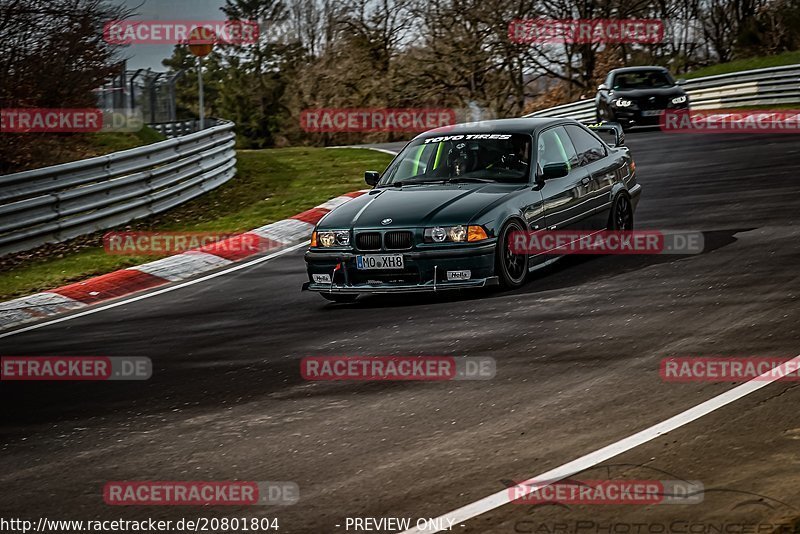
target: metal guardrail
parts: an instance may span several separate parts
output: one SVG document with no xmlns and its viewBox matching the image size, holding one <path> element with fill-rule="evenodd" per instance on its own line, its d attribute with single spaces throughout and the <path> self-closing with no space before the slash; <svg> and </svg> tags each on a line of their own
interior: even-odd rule
<svg viewBox="0 0 800 534">
<path fill-rule="evenodd" d="M 164 211 L 217 187 L 232 178 L 236 172 L 234 124 L 216 120 L 216 125 L 208 129 L 152 144 L 99 157 L 12 174 L 0 176 L 0 256 L 30 249 L 43 244 L 60 242 L 82 235 L 103 230 Z"/>
<path fill-rule="evenodd" d="M 722 109 L 756 105 L 778 105 L 800 103 L 800 65 L 785 66 L 751 70 L 699 78 L 688 80 L 683 86 L 690 98 L 691 108 L 697 110 Z M 591 98 L 535 112 L 525 116 L 532 117 L 557 117 L 570 118 L 582 121 L 595 119 L 595 100 Z"/>
<path fill-rule="evenodd" d="M 168 138 L 172 138 L 187 135 L 196 132 L 200 130 L 200 121 L 196 119 L 162 123 L 150 123 L 147 125 Z M 204 129 L 223 124 L 226 122 L 211 118 L 213 119 L 205 119 L 204 124 Z"/>
</svg>

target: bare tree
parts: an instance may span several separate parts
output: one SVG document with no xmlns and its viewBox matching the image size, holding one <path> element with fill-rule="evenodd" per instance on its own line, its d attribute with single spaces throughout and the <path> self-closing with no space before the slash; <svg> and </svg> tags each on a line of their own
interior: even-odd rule
<svg viewBox="0 0 800 534">
<path fill-rule="evenodd" d="M 0 0 L 0 108 L 29 107 L 95 107 L 96 99 L 93 90 L 99 87 L 120 68 L 116 59 L 118 48 L 103 41 L 103 29 L 106 22 L 127 18 L 131 12 L 104 0 Z M 14 164 L 21 165 L 30 157 L 29 150 L 46 145 L 43 134 L 3 135 L 0 150 L 0 173 Z"/>
</svg>

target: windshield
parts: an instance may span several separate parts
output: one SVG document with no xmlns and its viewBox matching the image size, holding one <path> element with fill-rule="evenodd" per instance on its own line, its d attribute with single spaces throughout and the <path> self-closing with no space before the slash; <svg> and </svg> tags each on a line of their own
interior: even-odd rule
<svg viewBox="0 0 800 534">
<path fill-rule="evenodd" d="M 613 89 L 618 90 L 642 89 L 655 88 L 663 88 L 675 85 L 671 77 L 667 72 L 660 70 L 651 70 L 649 71 L 641 71 L 617 74 L 614 78 Z"/>
<path fill-rule="evenodd" d="M 523 134 L 461 134 L 442 136 L 416 140 L 405 148 L 384 175 L 378 185 L 383 186 L 417 183 L 455 181 L 490 181 L 510 183 L 527 183 L 529 178 L 531 155 L 531 136 Z"/>
</svg>

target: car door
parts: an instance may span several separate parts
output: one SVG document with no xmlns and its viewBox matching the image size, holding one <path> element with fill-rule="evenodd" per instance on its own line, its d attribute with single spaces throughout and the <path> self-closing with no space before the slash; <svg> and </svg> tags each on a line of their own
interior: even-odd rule
<svg viewBox="0 0 800 534">
<path fill-rule="evenodd" d="M 542 131 L 537 138 L 537 172 L 540 176 L 545 165 L 556 163 L 567 163 L 569 170 L 568 175 L 558 178 L 547 179 L 541 185 L 541 192 L 543 196 L 545 222 L 547 230 L 581 230 L 589 228 L 585 218 L 586 214 L 587 186 L 590 180 L 586 168 L 578 165 L 579 159 L 575 148 L 564 126 L 555 126 Z"/>
<path fill-rule="evenodd" d="M 585 170 L 588 181 L 585 185 L 583 209 L 585 221 L 585 229 L 600 230 L 607 228 L 611 204 L 611 193 L 614 184 L 617 179 L 617 169 L 625 163 L 610 153 L 608 146 L 597 136 L 580 125 L 567 125 L 565 128 L 568 133 L 577 153 L 579 165 Z"/>
<path fill-rule="evenodd" d="M 544 219 L 538 228 L 539 232 L 582 230 L 584 226 L 582 202 L 589 179 L 585 169 L 577 165 L 578 157 L 572 142 L 563 126 L 555 126 L 540 132 L 537 138 L 537 155 L 536 160 L 537 188 L 542 195 L 542 211 Z M 543 180 L 542 174 L 545 164 L 567 164 L 569 171 L 566 176 Z M 531 252 L 529 265 L 534 266 L 553 259 L 558 250 L 551 250 L 544 252 Z"/>
</svg>

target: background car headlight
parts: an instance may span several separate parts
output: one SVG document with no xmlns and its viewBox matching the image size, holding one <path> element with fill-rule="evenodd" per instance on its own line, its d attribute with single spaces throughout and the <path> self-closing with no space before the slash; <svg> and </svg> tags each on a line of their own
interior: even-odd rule
<svg viewBox="0 0 800 534">
<path fill-rule="evenodd" d="M 426 228 L 424 231 L 424 240 L 427 243 L 458 242 L 471 242 L 480 241 L 488 238 L 486 231 L 480 226 L 474 226 L 458 225 L 450 227 L 440 227 Z"/>
<path fill-rule="evenodd" d="M 350 235 L 349 231 L 323 231 L 319 232 L 316 232 L 316 240 L 311 242 L 313 247 L 315 243 L 322 247 L 347 246 L 350 244 Z"/>
<path fill-rule="evenodd" d="M 613 101 L 613 104 L 617 107 L 627 107 L 631 106 L 633 102 L 631 100 L 623 99 L 620 98 Z"/>
<path fill-rule="evenodd" d="M 681 104 L 686 102 L 687 101 L 687 97 L 688 96 L 684 95 L 683 96 L 675 97 L 670 101 L 674 104 Z"/>
</svg>

